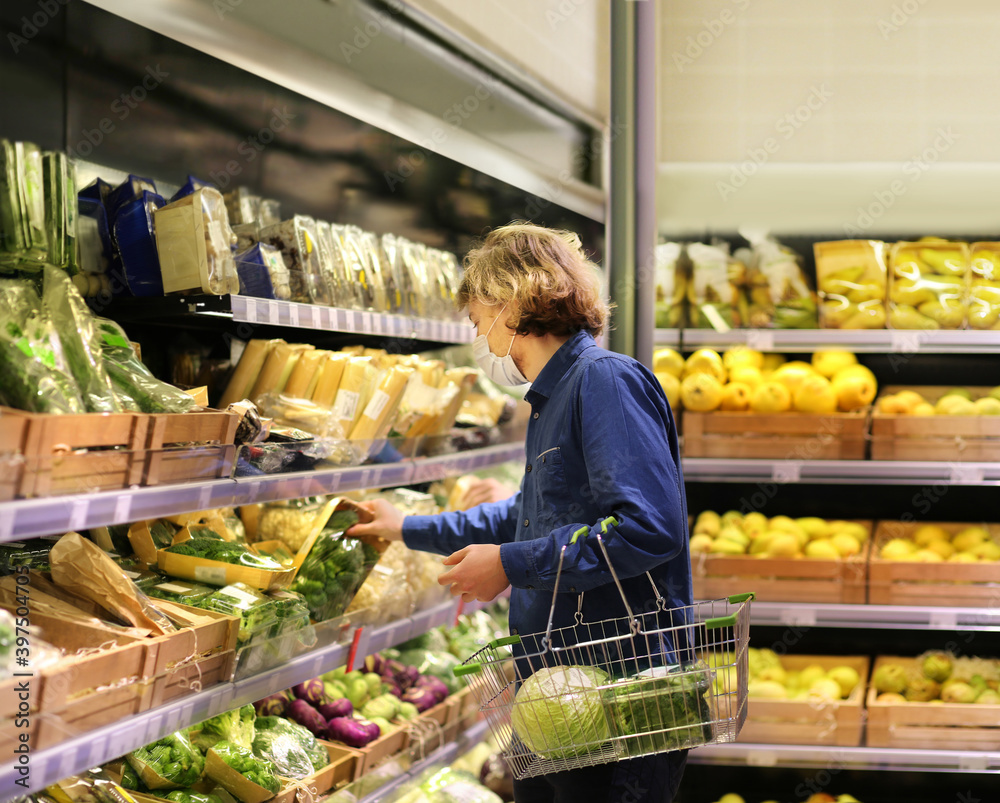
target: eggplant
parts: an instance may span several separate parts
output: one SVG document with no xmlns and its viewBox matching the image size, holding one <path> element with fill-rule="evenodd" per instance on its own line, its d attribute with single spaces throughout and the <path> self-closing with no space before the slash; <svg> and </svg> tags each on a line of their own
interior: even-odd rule
<svg viewBox="0 0 1000 803">
<path fill-rule="evenodd" d="M 365 746 L 379 737 L 380 733 L 378 725 L 362 718 L 351 716 L 332 718 L 327 725 L 327 738 L 341 742 L 351 747 L 360 748 Z"/>
<path fill-rule="evenodd" d="M 353 706 L 348 698 L 340 698 L 318 706 L 318 712 L 327 720 L 351 715 L 354 710 Z"/>
<path fill-rule="evenodd" d="M 296 685 L 292 687 L 292 692 L 297 699 L 304 700 L 309 703 L 317 705 L 326 702 L 325 688 L 321 679 L 317 678 L 313 678 Z"/>
<path fill-rule="evenodd" d="M 297 699 L 289 704 L 286 714 L 288 718 L 307 729 L 318 738 L 323 738 L 327 732 L 327 720 L 311 705 L 305 699 Z"/>
</svg>

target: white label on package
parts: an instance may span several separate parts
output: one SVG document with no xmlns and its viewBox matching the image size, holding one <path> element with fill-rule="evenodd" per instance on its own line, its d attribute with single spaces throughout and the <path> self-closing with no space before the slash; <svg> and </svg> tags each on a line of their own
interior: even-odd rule
<svg viewBox="0 0 1000 803">
<path fill-rule="evenodd" d="M 132 497 L 126 494 L 117 497 L 114 512 L 114 518 L 115 522 L 126 522 L 130 519 L 131 505 L 131 501 Z"/>
<path fill-rule="evenodd" d="M 162 583 L 154 586 L 154 588 L 170 593 L 177 594 L 185 594 L 190 593 L 191 588 L 171 583 Z"/>
<path fill-rule="evenodd" d="M 123 570 L 123 574 L 130 579 L 134 580 L 139 577 L 140 577 L 140 573 L 127 570 Z"/>
<path fill-rule="evenodd" d="M 290 325 L 294 327 L 300 327 L 299 312 L 299 307 L 295 302 L 288 305 Z"/>
<path fill-rule="evenodd" d="M 194 568 L 195 579 L 201 582 L 218 585 L 226 585 L 226 571 L 225 567 L 219 567 L 199 565 Z"/>
<path fill-rule="evenodd" d="M 380 565 L 373 566 L 373 570 L 378 572 L 384 575 L 393 575 L 394 570 L 388 567 Z"/>
<path fill-rule="evenodd" d="M 341 389 L 337 393 L 333 407 L 333 414 L 336 419 L 353 419 L 355 415 L 360 398 L 360 393 L 353 391 L 349 391 Z"/>
<path fill-rule="evenodd" d="M 381 390 L 377 390 L 372 397 L 365 409 L 363 415 L 374 421 L 378 419 L 389 400 L 389 395 Z"/>
<path fill-rule="evenodd" d="M 221 593 L 229 597 L 252 605 L 258 601 L 256 597 L 237 588 L 231 587 L 226 587 Z"/>
</svg>

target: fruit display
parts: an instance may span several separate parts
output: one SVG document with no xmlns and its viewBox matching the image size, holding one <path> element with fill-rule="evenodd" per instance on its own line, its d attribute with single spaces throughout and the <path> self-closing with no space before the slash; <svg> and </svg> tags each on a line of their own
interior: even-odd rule
<svg viewBox="0 0 1000 803">
<path fill-rule="evenodd" d="M 945 703 L 989 705 L 1000 705 L 1000 660 L 958 656 L 944 651 L 930 651 L 914 659 L 881 658 L 871 679 L 871 687 L 875 693 L 875 703 L 929 703 L 933 701 Z"/>
<path fill-rule="evenodd" d="M 870 535 L 870 529 L 863 523 L 839 520 L 827 520 L 817 517 L 804 517 L 796 519 L 781 515 L 769 518 L 757 511 L 742 514 L 737 511 L 728 511 L 721 515 L 707 509 L 699 514 L 692 529 L 690 552 L 698 553 L 784 558 L 812 558 L 828 560 L 841 560 L 861 555 Z"/>
<path fill-rule="evenodd" d="M 748 652 L 749 678 L 748 697 L 775 700 L 809 700 L 815 702 L 832 702 L 848 699 L 863 680 L 862 674 L 854 664 L 842 663 L 831 666 L 825 666 L 809 656 L 786 656 L 784 660 L 771 649 L 749 647 Z M 838 658 L 824 658 L 823 663 L 832 664 Z"/>
<path fill-rule="evenodd" d="M 877 392 L 877 380 L 869 369 L 859 364 L 853 352 L 837 349 L 818 350 L 809 361 L 785 361 L 777 355 L 767 355 L 743 346 L 735 346 L 721 354 L 710 348 L 698 349 L 685 360 L 673 349 L 660 349 L 654 355 L 654 372 L 672 406 L 681 405 L 684 409 L 699 412 L 711 411 L 777 413 L 792 411 L 825 414 L 863 410 L 873 401 Z"/>
<path fill-rule="evenodd" d="M 889 313 L 888 322 L 889 328 L 931 330 L 964 328 L 968 303 L 967 294 L 970 271 L 969 249 L 967 244 L 931 238 L 924 238 L 917 242 L 900 242 L 893 246 L 890 257 Z"/>
<path fill-rule="evenodd" d="M 1000 415 L 1000 386 L 993 388 L 967 388 L 957 387 L 948 389 L 936 387 L 918 387 L 890 391 L 889 387 L 877 401 L 876 412 L 885 415 L 923 416 L 991 416 Z"/>
<path fill-rule="evenodd" d="M 878 558 L 886 561 L 932 563 L 991 563 L 1000 561 L 1000 528 L 996 525 L 974 525 L 957 523 L 935 523 L 909 524 L 894 522 L 884 522 L 879 526 L 876 550 Z"/>
<path fill-rule="evenodd" d="M 836 796 L 823 792 L 815 792 L 800 803 L 863 803 L 855 797 L 849 794 L 841 794 Z M 736 793 L 727 793 L 713 803 L 753 803 L 753 801 L 748 801 L 742 796 Z M 778 800 L 771 800 L 761 801 L 761 803 L 778 803 Z"/>
<path fill-rule="evenodd" d="M 967 320 L 969 328 L 981 330 L 1000 329 L 1000 243 L 990 242 L 981 242 L 970 245 L 970 260 L 971 276 L 968 301 Z"/>
<path fill-rule="evenodd" d="M 866 240 L 846 240 L 814 243 L 814 252 L 820 303 L 819 319 L 821 328 L 850 329 L 881 329 L 885 327 L 887 318 L 886 304 L 887 284 L 886 244 L 880 241 Z"/>
</svg>

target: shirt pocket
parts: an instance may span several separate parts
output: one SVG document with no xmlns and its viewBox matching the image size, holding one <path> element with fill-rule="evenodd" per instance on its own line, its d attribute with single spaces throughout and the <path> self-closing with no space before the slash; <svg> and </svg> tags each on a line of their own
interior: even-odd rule
<svg viewBox="0 0 1000 803">
<path fill-rule="evenodd" d="M 570 521 L 568 517 L 569 496 L 562 455 L 561 447 L 554 447 L 539 454 L 532 463 L 532 469 L 534 473 L 535 501 L 535 530 L 533 537 L 545 537 L 554 529 Z"/>
</svg>

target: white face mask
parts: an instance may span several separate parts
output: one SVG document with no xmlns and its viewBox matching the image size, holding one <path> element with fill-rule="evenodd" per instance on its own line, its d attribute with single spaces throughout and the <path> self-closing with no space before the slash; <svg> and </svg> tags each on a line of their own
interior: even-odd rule
<svg viewBox="0 0 1000 803">
<path fill-rule="evenodd" d="M 511 387 L 527 384 L 528 380 L 517 367 L 510 353 L 516 334 L 512 338 L 507 354 L 502 357 L 495 355 L 491 350 L 488 343 L 488 336 L 496 322 L 496 317 L 485 335 L 478 335 L 474 340 L 472 345 L 473 357 L 486 376 L 498 384 Z M 501 309 L 501 314 L 506 307 Z"/>
</svg>

